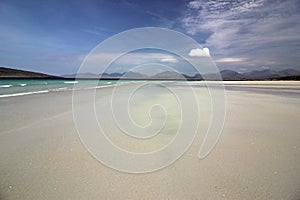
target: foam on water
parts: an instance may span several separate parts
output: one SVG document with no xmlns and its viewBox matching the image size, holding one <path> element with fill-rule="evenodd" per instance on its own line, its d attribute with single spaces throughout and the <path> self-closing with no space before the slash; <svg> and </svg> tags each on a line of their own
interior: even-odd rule
<svg viewBox="0 0 300 200">
<path fill-rule="evenodd" d="M 49 92 L 60 92 L 74 90 L 74 84 L 78 85 L 80 82 L 80 86 L 76 88 L 76 90 L 95 89 L 115 86 L 120 85 L 127 83 L 130 83 L 130 81 L 124 81 L 118 82 L 120 81 L 92 80 L 67 80 L 53 79 L 49 80 L 23 79 L 22 80 L 18 79 L 19 80 L 0 80 L 0 97 L 13 97 L 26 95 L 42 93 Z"/>
<path fill-rule="evenodd" d="M 63 83 L 67 84 L 75 84 L 79 82 L 77 81 L 67 81 Z"/>
<path fill-rule="evenodd" d="M 0 88 L 8 88 L 12 86 L 13 85 L 0 85 Z"/>
<path fill-rule="evenodd" d="M 44 90 L 42 91 L 27 92 L 20 93 L 10 94 L 6 94 L 0 95 L 0 98 L 6 97 L 10 97 L 21 96 L 33 94 L 46 93 L 50 92 L 48 91 L 50 90 Z"/>
<path fill-rule="evenodd" d="M 64 87 L 60 88 L 53 89 L 50 91 L 67 91 L 69 89 L 67 87 Z"/>
</svg>

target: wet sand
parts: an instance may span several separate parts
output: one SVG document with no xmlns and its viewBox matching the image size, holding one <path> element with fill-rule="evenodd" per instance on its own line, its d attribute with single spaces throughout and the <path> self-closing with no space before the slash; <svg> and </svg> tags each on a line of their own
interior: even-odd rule
<svg viewBox="0 0 300 200">
<path fill-rule="evenodd" d="M 105 166 L 91 156 L 82 144 L 76 131 L 73 119 L 72 108 L 72 92 L 60 92 L 5 98 L 0 98 L 0 199 L 129 199 L 293 199 L 298 200 L 300 195 L 300 82 L 280 82 L 225 82 L 227 105 L 227 113 L 223 131 L 218 143 L 212 152 L 203 160 L 198 159 L 199 149 L 203 140 L 203 134 L 199 133 L 192 145 L 184 155 L 172 165 L 159 171 L 143 174 L 130 174 L 117 171 Z M 96 103 L 100 105 L 105 104 L 105 98 L 110 94 L 111 88 L 102 88 Z M 192 83 L 193 87 L 201 94 L 206 91 L 200 84 Z M 207 121 L 203 120 L 203 129 L 207 128 Z M 86 104 L 83 91 L 82 106 Z M 113 137 L 118 144 L 118 137 L 111 133 Z M 204 110 L 204 114 L 209 115 L 209 110 Z M 184 83 L 176 83 L 178 88 Z M 128 86 L 122 86 L 125 92 Z"/>
</svg>

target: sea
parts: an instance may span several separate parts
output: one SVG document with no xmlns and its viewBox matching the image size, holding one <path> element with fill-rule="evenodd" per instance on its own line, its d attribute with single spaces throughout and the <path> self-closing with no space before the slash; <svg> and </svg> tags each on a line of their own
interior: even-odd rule
<svg viewBox="0 0 300 200">
<path fill-rule="evenodd" d="M 80 83 L 81 89 L 89 89 L 88 87 L 91 85 L 96 85 L 96 88 L 107 87 L 113 86 L 117 84 L 123 84 L 131 81 L 119 80 L 86 80 L 52 79 L 0 79 L 0 98 L 4 98 L 17 96 L 21 96 L 35 94 L 40 93 L 59 92 L 64 91 L 73 90 L 75 85 Z"/>
</svg>

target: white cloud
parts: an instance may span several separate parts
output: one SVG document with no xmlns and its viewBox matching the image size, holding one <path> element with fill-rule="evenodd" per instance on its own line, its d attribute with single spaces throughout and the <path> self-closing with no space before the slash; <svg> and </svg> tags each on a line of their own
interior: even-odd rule
<svg viewBox="0 0 300 200">
<path fill-rule="evenodd" d="M 203 4 L 201 2 L 196 0 L 197 1 L 193 1 L 189 2 L 188 7 L 192 8 L 193 9 L 197 9 L 201 8 L 201 4 Z"/>
<path fill-rule="evenodd" d="M 171 56 L 167 56 L 169 57 L 165 57 L 160 60 L 161 62 L 170 63 L 178 63 L 178 61 L 175 57 Z"/>
<path fill-rule="evenodd" d="M 209 57 L 210 54 L 210 52 L 209 48 L 205 47 L 204 46 L 203 50 Z"/>
<path fill-rule="evenodd" d="M 231 62 L 242 62 L 246 60 L 244 58 L 240 58 L 226 57 L 228 58 L 224 58 L 220 59 L 214 61 L 216 62 L 220 62 L 222 63 Z"/>
<path fill-rule="evenodd" d="M 210 56 L 210 52 L 208 48 L 202 48 L 204 49 L 197 48 L 195 49 L 191 49 L 189 53 L 189 56 L 196 57 Z"/>
</svg>

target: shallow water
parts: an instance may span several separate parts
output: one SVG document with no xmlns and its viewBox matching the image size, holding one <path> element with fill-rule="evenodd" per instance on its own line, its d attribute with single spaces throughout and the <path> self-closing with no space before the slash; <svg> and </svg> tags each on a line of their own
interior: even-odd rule
<svg viewBox="0 0 300 200">
<path fill-rule="evenodd" d="M 103 80 L 99 81 L 97 80 L 73 80 L 51 79 L 0 79 L 0 97 L 4 97 L 19 96 L 34 94 L 39 93 L 43 93 L 59 91 L 63 91 L 72 90 L 75 84 L 82 83 L 81 86 L 88 85 L 92 82 L 96 82 L 97 87 L 105 87 L 116 84 L 119 81 L 111 80 Z"/>
</svg>

